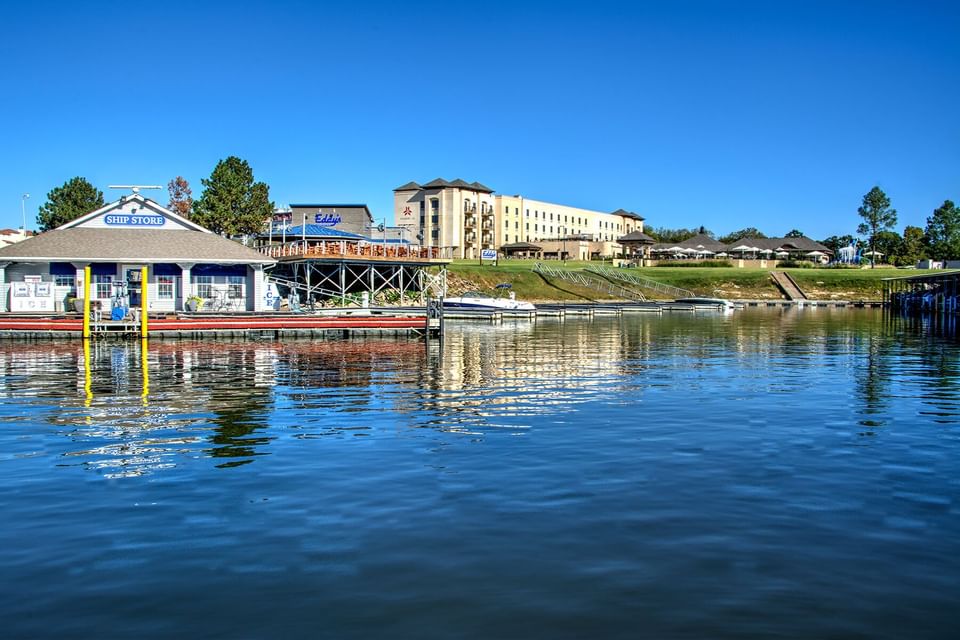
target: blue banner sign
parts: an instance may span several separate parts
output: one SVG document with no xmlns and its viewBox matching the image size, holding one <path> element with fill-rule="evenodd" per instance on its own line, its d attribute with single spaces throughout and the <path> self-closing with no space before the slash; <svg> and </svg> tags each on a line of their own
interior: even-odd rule
<svg viewBox="0 0 960 640">
<path fill-rule="evenodd" d="M 165 217 L 161 215 L 143 215 L 112 214 L 104 216 L 104 223 L 111 226 L 127 226 L 154 227 L 163 226 L 165 222 Z"/>
<path fill-rule="evenodd" d="M 489 249 L 482 249 L 481 252 L 481 259 L 486 260 L 497 260 L 497 251 Z"/>
<path fill-rule="evenodd" d="M 339 214 L 326 214 L 318 213 L 315 217 L 315 224 L 322 226 L 333 227 L 340 223 L 343 220 Z"/>
</svg>

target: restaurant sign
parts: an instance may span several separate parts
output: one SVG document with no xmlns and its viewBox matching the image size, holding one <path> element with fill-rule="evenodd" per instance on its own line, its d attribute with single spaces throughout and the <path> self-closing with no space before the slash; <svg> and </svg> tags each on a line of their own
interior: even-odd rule
<svg viewBox="0 0 960 640">
<path fill-rule="evenodd" d="M 343 220 L 339 214 L 328 214 L 318 213 L 315 217 L 315 224 L 322 226 L 333 227 L 340 223 Z"/>
</svg>

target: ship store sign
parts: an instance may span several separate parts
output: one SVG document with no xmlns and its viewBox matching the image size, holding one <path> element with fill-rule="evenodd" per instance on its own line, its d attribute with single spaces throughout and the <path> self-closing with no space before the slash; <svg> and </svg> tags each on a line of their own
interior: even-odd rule
<svg viewBox="0 0 960 640">
<path fill-rule="evenodd" d="M 165 220 L 164 216 L 160 215 L 128 214 L 111 214 L 104 216 L 105 225 L 113 226 L 159 227 L 164 225 Z"/>
</svg>

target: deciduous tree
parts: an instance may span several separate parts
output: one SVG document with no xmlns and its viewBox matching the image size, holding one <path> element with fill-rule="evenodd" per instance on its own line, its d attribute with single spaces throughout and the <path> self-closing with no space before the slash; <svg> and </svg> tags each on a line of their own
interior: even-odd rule
<svg viewBox="0 0 960 640">
<path fill-rule="evenodd" d="M 664 227 L 658 227 L 656 228 L 651 228 L 646 231 L 652 237 L 663 243 L 678 243 L 688 239 L 702 232 L 712 236 L 710 232 L 701 227 L 701 231 L 686 228 L 672 229 Z"/>
<path fill-rule="evenodd" d="M 75 219 L 100 208 L 104 205 L 103 193 L 97 189 L 83 177 L 74 177 L 63 185 L 55 188 L 47 194 L 47 200 L 39 209 L 37 219 L 40 230 L 45 231 L 56 228 Z"/>
<path fill-rule="evenodd" d="M 839 249 L 850 246 L 853 243 L 854 239 L 852 235 L 845 235 L 841 236 L 831 236 L 819 242 L 831 250 L 835 256 L 838 255 Z"/>
<path fill-rule="evenodd" d="M 731 244 L 743 238 L 754 238 L 763 239 L 768 237 L 757 229 L 752 227 L 748 227 L 731 233 L 725 236 L 721 236 L 718 240 L 725 244 Z"/>
<path fill-rule="evenodd" d="M 274 211 L 274 205 L 269 199 L 269 188 L 264 182 L 255 182 L 252 167 L 245 161 L 233 155 L 217 163 L 209 179 L 201 180 L 204 187 L 201 197 L 194 202 L 192 220 L 216 233 L 223 235 L 248 235 L 261 232 Z"/>
<path fill-rule="evenodd" d="M 929 244 L 932 257 L 939 260 L 960 259 L 960 211 L 951 200 L 946 200 L 941 207 L 937 208 L 927 220 L 926 234 Z"/>
<path fill-rule="evenodd" d="M 191 214 L 193 204 L 192 191 L 187 180 L 181 176 L 177 176 L 168 183 L 169 202 L 167 208 L 183 217 L 189 219 Z"/>
<path fill-rule="evenodd" d="M 903 251 L 903 240 L 897 232 L 885 230 L 877 233 L 875 241 L 876 250 L 882 255 L 877 256 L 873 256 L 875 262 L 894 264 L 896 263 Z"/>
<path fill-rule="evenodd" d="M 901 253 L 897 262 L 897 266 L 914 265 L 920 260 L 927 257 L 926 248 L 926 237 L 923 229 L 915 226 L 905 226 L 903 234 L 903 243 Z"/>
<path fill-rule="evenodd" d="M 867 238 L 871 251 L 876 251 L 876 239 L 878 232 L 892 229 L 897 223 L 897 211 L 890 207 L 891 203 L 888 197 L 878 186 L 874 186 L 863 198 L 862 204 L 858 209 L 858 213 L 864 221 L 858 226 L 857 233 Z"/>
<path fill-rule="evenodd" d="M 799 238 L 804 237 L 804 234 L 801 230 L 794 229 L 790 231 L 784 236 L 787 238 Z"/>
</svg>

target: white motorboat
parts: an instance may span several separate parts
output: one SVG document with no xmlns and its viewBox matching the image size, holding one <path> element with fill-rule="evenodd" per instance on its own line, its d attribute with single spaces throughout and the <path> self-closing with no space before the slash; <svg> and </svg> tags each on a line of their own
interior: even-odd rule
<svg viewBox="0 0 960 640">
<path fill-rule="evenodd" d="M 530 302 L 516 300 L 512 291 L 506 296 L 493 296 L 475 291 L 471 291 L 455 297 L 447 297 L 443 299 L 443 308 L 454 309 L 508 310 L 522 311 L 527 310 L 532 311 L 537 308 Z M 501 291 L 507 289 L 511 285 L 497 285 L 497 289 Z"/>
<path fill-rule="evenodd" d="M 731 301 L 721 298 L 699 297 L 690 297 L 686 298 L 681 298 L 676 300 L 677 303 L 691 304 L 697 307 L 710 307 L 717 308 L 723 311 L 733 311 L 736 307 Z"/>
</svg>

